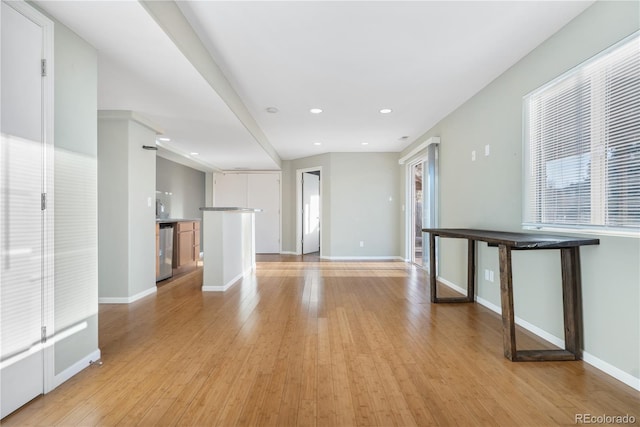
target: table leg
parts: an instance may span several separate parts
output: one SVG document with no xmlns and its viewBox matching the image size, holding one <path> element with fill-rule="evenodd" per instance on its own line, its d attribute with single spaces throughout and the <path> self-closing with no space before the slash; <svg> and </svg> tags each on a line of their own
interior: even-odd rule
<svg viewBox="0 0 640 427">
<path fill-rule="evenodd" d="M 511 248 L 504 245 L 499 245 L 500 280 L 503 335 L 504 355 L 510 360 L 514 360 L 516 353 L 516 334 L 514 318 L 513 293 L 512 272 Z"/>
<path fill-rule="evenodd" d="M 575 355 L 577 360 L 582 359 L 582 344 L 581 339 L 582 321 L 581 298 L 581 281 L 580 270 L 579 247 L 561 248 L 562 285 L 563 291 L 564 330 L 565 338 L 565 349 Z"/>
<path fill-rule="evenodd" d="M 437 275 L 436 268 L 436 249 L 435 236 L 433 233 L 429 233 L 429 255 L 430 269 L 429 274 L 430 280 L 431 302 L 436 303 L 437 302 L 436 287 L 436 279 Z"/>
<path fill-rule="evenodd" d="M 468 254 L 467 258 L 468 262 L 467 269 L 467 302 L 475 302 L 475 292 L 476 270 L 476 241 L 469 238 L 468 243 Z"/>
<path fill-rule="evenodd" d="M 475 251 L 475 241 L 468 239 L 468 270 L 467 295 L 460 297 L 437 297 L 437 282 L 435 240 L 435 236 L 430 233 L 430 246 L 433 247 L 430 258 L 430 271 L 429 275 L 431 294 L 431 303 L 464 303 L 475 302 L 475 277 L 476 273 L 475 268 L 475 262 L 476 258 Z"/>
</svg>

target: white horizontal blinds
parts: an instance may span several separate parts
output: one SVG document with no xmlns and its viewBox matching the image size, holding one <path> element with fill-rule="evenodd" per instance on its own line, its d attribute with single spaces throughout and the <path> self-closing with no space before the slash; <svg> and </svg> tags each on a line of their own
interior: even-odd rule
<svg viewBox="0 0 640 427">
<path fill-rule="evenodd" d="M 531 200 L 534 204 L 531 211 L 534 215 L 531 222 L 569 224 L 590 223 L 590 192 L 588 168 L 590 157 L 590 129 L 589 125 L 590 105 L 590 94 L 589 85 L 580 80 L 580 76 L 575 76 L 552 90 L 531 99 L 530 112 L 533 118 L 530 132 L 532 168 L 534 173 L 532 183 L 535 197 Z"/>
<path fill-rule="evenodd" d="M 525 192 L 524 225 L 545 226 L 578 226 L 587 227 L 636 228 L 640 226 L 640 39 L 637 34 L 616 47 L 596 57 L 529 95 L 525 99 Z"/>
<path fill-rule="evenodd" d="M 640 227 L 640 37 L 636 37 L 634 41 L 622 48 L 619 54 L 622 60 L 616 62 L 611 65 L 612 70 L 606 81 L 608 98 L 608 108 L 607 121 L 608 127 L 606 160 L 607 164 L 606 194 L 607 200 L 607 224 L 614 226 L 631 226 Z"/>
<path fill-rule="evenodd" d="M 2 166 L 0 181 L 0 223 L 2 239 L 0 266 L 0 361 L 4 362 L 6 359 L 26 351 L 40 342 L 42 319 L 42 214 L 40 209 L 42 181 L 42 144 L 38 141 L 32 141 L 17 137 L 1 134 L 0 158 Z"/>
</svg>

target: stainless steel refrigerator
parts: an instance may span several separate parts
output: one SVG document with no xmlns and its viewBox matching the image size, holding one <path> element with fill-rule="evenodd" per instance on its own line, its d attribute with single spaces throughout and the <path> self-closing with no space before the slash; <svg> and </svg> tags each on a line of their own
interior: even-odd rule
<svg viewBox="0 0 640 427">
<path fill-rule="evenodd" d="M 168 223 L 166 224 L 160 224 L 159 235 L 159 249 L 158 254 L 159 270 L 155 281 L 160 281 L 168 278 L 172 276 L 173 239 L 173 224 Z"/>
</svg>

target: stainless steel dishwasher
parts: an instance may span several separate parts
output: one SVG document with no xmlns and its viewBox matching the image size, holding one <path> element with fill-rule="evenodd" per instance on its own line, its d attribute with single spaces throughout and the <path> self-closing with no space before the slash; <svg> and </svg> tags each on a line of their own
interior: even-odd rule
<svg viewBox="0 0 640 427">
<path fill-rule="evenodd" d="M 158 253 L 159 261 L 158 259 L 159 267 L 158 274 L 156 278 L 156 282 L 166 279 L 172 276 L 173 239 L 173 223 L 161 223 L 159 227 L 159 249 Z"/>
</svg>

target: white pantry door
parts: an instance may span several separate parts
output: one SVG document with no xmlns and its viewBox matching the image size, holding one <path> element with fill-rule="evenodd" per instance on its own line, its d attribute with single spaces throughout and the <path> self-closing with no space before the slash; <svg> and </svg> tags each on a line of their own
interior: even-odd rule
<svg viewBox="0 0 640 427">
<path fill-rule="evenodd" d="M 267 173 L 263 174 L 248 174 L 248 207 L 263 209 L 255 214 L 255 235 L 256 253 L 280 253 L 280 175 L 273 173 Z"/>
<path fill-rule="evenodd" d="M 308 254 L 320 251 L 320 177 L 314 174 L 305 172 L 303 173 L 302 192 L 302 212 L 303 218 L 302 222 L 303 228 L 303 233 L 302 254 Z"/>
<path fill-rule="evenodd" d="M 224 173 L 215 174 L 214 187 L 214 206 L 221 207 L 246 207 L 263 209 L 255 214 L 255 241 L 256 253 L 280 253 L 280 173 L 264 173 Z"/>
<path fill-rule="evenodd" d="M 49 35 L 37 18 L 33 21 L 32 8 L 23 2 L 3 2 L 1 6 L 1 79 L 0 215 L 0 418 L 5 416 L 44 392 L 44 373 L 45 359 L 42 341 L 46 315 L 45 310 L 48 262 L 45 256 L 45 229 L 47 219 L 43 203 L 43 195 L 46 191 L 46 165 L 44 113 L 45 84 L 43 80 L 42 61 L 45 51 L 45 36 Z"/>
</svg>

